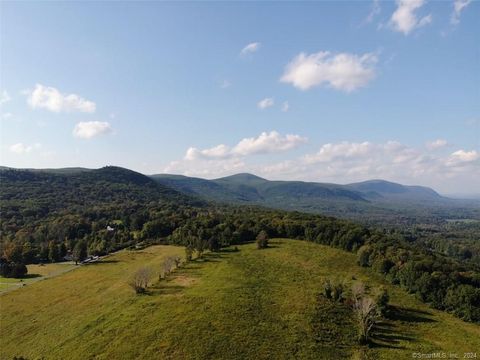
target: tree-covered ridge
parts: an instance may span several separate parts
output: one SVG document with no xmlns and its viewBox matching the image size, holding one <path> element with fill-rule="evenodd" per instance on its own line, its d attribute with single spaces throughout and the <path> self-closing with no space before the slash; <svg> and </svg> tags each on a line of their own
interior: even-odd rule
<svg viewBox="0 0 480 360">
<path fill-rule="evenodd" d="M 8 170 L 1 171 L 0 198 L 2 211 L 1 238 L 2 267 L 8 271 L 15 269 L 17 264 L 45 261 L 58 261 L 68 254 L 78 261 L 87 254 L 100 255 L 125 247 L 143 243 L 166 243 L 183 245 L 197 251 L 216 251 L 222 247 L 254 241 L 261 232 L 270 237 L 302 239 L 358 253 L 359 265 L 372 267 L 384 275 L 393 283 L 402 286 L 436 308 L 453 312 L 465 320 L 480 321 L 480 277 L 477 265 L 439 254 L 407 234 L 396 231 L 371 228 L 345 220 L 311 214 L 268 209 L 250 206 L 229 206 L 209 204 L 181 194 L 165 186 L 160 186 L 147 177 L 124 169 L 108 167 L 99 170 L 66 175 L 50 174 Z"/>
<path fill-rule="evenodd" d="M 410 225 L 414 223 L 438 223 L 454 217 L 469 218 L 480 220 L 480 202 L 449 199 L 441 196 L 432 189 L 419 186 L 408 186 L 381 180 L 374 180 L 344 185 L 297 181 L 272 181 L 250 174 L 239 174 L 212 180 L 176 175 L 161 174 L 150 176 L 156 181 L 187 194 L 196 195 L 205 199 L 223 203 L 259 205 L 291 211 L 298 211 L 322 214 L 350 219 L 368 224 L 385 225 Z"/>
</svg>

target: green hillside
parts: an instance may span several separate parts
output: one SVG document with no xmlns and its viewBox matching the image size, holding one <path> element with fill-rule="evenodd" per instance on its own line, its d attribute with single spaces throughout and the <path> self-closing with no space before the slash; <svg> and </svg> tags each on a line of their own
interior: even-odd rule
<svg viewBox="0 0 480 360">
<path fill-rule="evenodd" d="M 134 270 L 147 264 L 157 273 L 165 256 L 184 253 L 181 247 L 155 246 L 138 251 L 122 251 L 110 256 L 100 263 L 88 265 L 56 277 L 34 283 L 0 296 L 1 313 L 0 318 L 1 327 L 0 346 L 2 359 L 10 359 L 14 356 L 51 359 L 289 359 L 410 359 L 413 352 L 426 353 L 442 351 L 456 353 L 463 359 L 463 353 L 480 350 L 480 326 L 458 320 L 449 314 L 430 309 L 397 287 L 392 287 L 371 270 L 357 266 L 354 254 L 303 241 L 274 239 L 268 249 L 258 250 L 251 244 L 238 246 L 239 252 L 229 248 L 219 253 L 208 253 L 203 260 L 195 261 L 176 271 L 167 282 L 155 283 L 148 295 L 135 295 L 126 282 Z M 348 281 L 361 280 L 372 287 L 384 285 L 391 294 L 392 314 L 375 329 L 373 347 L 361 347 L 356 344 L 351 316 L 345 307 L 329 304 L 317 296 L 326 277 Z"/>
</svg>

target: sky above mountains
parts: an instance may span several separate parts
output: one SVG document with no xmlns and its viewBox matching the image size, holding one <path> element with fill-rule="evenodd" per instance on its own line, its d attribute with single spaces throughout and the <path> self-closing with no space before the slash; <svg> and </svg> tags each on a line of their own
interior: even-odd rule
<svg viewBox="0 0 480 360">
<path fill-rule="evenodd" d="M 48 167 L 120 165 L 148 174 L 165 172 L 212 178 L 249 171 L 269 179 L 290 179 L 344 183 L 374 178 L 430 186 L 444 193 L 480 193 L 480 25 L 478 21 L 480 2 L 464 0 L 441 1 L 401 0 L 394 2 L 377 1 L 311 2 L 0 2 L 0 83 L 1 165 L 16 167 Z"/>
</svg>

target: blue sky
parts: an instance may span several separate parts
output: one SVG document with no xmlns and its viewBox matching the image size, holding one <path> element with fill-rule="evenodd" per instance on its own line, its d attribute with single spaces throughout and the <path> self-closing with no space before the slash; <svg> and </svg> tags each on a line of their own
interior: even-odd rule
<svg viewBox="0 0 480 360">
<path fill-rule="evenodd" d="M 376 178 L 432 186 L 444 193 L 480 193 L 480 47 L 479 2 L 464 0 L 434 2 L 406 0 L 394 2 L 359 1 L 331 2 L 171 2 L 1 2 L 1 43 L 0 84 L 1 100 L 1 165 L 17 167 L 47 167 L 120 165 L 148 174 L 168 172 L 211 178 L 247 171 L 272 179 L 294 179 L 342 183 Z"/>
</svg>

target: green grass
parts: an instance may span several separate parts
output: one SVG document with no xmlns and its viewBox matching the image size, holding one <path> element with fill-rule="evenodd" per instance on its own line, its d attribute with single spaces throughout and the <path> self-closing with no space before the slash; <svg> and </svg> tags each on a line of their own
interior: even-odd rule
<svg viewBox="0 0 480 360">
<path fill-rule="evenodd" d="M 184 255 L 181 247 L 155 246 L 139 251 L 121 251 L 105 260 L 10 292 L 0 296 L 1 314 L 0 354 L 3 360 L 21 355 L 28 358 L 63 359 L 340 359 L 358 358 L 379 359 L 411 359 L 413 352 L 457 352 L 462 359 L 463 353 L 480 350 L 480 326 L 462 322 L 448 314 L 430 309 L 400 289 L 389 285 L 377 274 L 357 266 L 353 254 L 303 241 L 275 239 L 270 249 L 256 250 L 254 244 L 239 246 L 240 251 L 206 255 L 206 261 L 196 261 L 177 271 L 168 281 L 159 283 L 152 287 L 148 295 L 135 295 L 126 282 L 133 270 L 146 265 L 158 272 L 163 257 L 171 255 Z M 373 348 L 359 347 L 355 342 L 355 331 L 348 308 L 326 302 L 317 296 L 324 278 L 352 279 L 352 275 L 372 286 L 386 285 L 391 294 L 391 301 L 397 308 L 392 319 L 383 322 L 377 331 Z"/>
<path fill-rule="evenodd" d="M 52 263 L 40 265 L 38 264 L 33 264 L 27 265 L 28 273 L 25 278 L 5 278 L 0 275 L 0 293 L 10 291 L 18 288 L 24 286 L 28 285 L 45 278 L 56 276 L 68 271 L 73 270 L 76 266 L 71 262 L 63 262 L 61 263 Z"/>
</svg>

